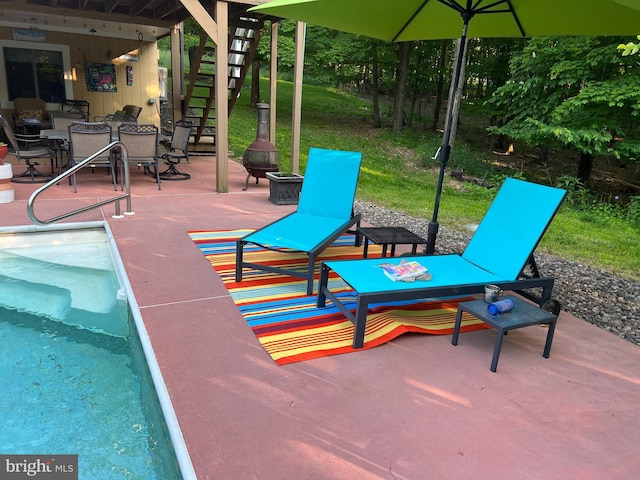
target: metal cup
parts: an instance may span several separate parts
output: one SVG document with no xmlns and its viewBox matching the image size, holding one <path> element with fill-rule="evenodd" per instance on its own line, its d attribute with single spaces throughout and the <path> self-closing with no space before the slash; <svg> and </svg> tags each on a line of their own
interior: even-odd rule
<svg viewBox="0 0 640 480">
<path fill-rule="evenodd" d="M 496 285 L 489 284 L 485 286 L 484 295 L 484 301 L 487 303 L 492 303 L 498 301 L 501 297 L 502 293 L 502 289 Z"/>
</svg>

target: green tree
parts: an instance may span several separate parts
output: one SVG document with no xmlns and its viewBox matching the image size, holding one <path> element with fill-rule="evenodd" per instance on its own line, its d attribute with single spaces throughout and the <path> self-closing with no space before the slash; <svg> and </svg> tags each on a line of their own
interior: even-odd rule
<svg viewBox="0 0 640 480">
<path fill-rule="evenodd" d="M 620 39 L 588 37 L 532 38 L 522 51 L 511 58 L 509 81 L 495 92 L 489 102 L 502 111 L 506 122 L 501 126 L 488 127 L 490 132 L 505 135 L 533 146 L 559 146 L 572 149 L 579 153 L 577 176 L 583 183 L 588 184 L 595 155 L 608 155 L 624 161 L 637 160 L 640 153 L 640 131 L 638 121 L 640 110 L 640 65 L 636 60 L 618 55 L 616 51 Z"/>
<path fill-rule="evenodd" d="M 622 44 L 618 45 L 618 50 L 622 50 L 622 54 L 623 56 L 634 55 L 640 51 L 640 44 L 637 44 L 633 42 L 629 42 L 626 44 Z M 640 39 L 640 35 L 637 37 L 639 41 Z"/>
</svg>

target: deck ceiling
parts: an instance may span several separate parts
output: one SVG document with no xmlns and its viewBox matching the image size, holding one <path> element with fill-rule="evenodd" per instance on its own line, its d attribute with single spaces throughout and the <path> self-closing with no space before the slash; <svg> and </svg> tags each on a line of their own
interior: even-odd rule
<svg viewBox="0 0 640 480">
<path fill-rule="evenodd" d="M 81 33 L 114 37 L 139 39 L 141 33 L 144 40 L 150 40 L 167 35 L 171 27 L 192 16 L 180 0 L 0 0 L 0 26 L 46 30 L 65 31 L 72 33 Z M 263 3 L 267 0 L 236 0 L 229 3 L 231 17 L 245 11 L 251 6 Z M 216 0 L 198 0 L 207 11 L 213 13 Z"/>
</svg>

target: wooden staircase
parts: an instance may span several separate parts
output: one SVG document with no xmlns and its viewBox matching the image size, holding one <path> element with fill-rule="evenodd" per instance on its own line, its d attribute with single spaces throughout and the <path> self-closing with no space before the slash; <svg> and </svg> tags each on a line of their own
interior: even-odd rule
<svg viewBox="0 0 640 480">
<path fill-rule="evenodd" d="M 212 143 L 215 147 L 215 47 L 206 46 L 207 35 L 204 31 L 200 33 L 200 42 L 198 47 L 189 51 L 190 71 L 185 77 L 186 90 L 184 119 L 194 122 L 194 130 L 195 144 L 206 138 L 210 138 Z M 229 21 L 228 87 L 228 111 L 230 115 L 249 70 L 259 42 L 264 24 L 262 20 L 245 16 L 241 16 Z"/>
</svg>

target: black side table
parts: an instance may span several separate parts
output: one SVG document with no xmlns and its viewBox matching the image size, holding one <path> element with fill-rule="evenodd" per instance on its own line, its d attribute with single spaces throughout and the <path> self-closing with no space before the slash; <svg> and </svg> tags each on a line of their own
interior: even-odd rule
<svg viewBox="0 0 640 480">
<path fill-rule="evenodd" d="M 361 235 L 364 239 L 363 258 L 367 258 L 368 254 L 368 245 L 370 241 L 374 243 L 382 246 L 382 257 L 387 257 L 387 247 L 391 244 L 391 256 L 395 256 L 395 246 L 401 244 L 412 244 L 412 254 L 416 254 L 418 244 L 425 244 L 426 240 L 403 227 L 358 227 L 356 230 L 357 236 Z"/>
<path fill-rule="evenodd" d="M 452 345 L 457 345 L 463 310 L 467 312 L 486 323 L 497 330 L 497 336 L 490 371 L 496 372 L 498 360 L 504 335 L 510 330 L 533 325 L 549 324 L 543 357 L 548 359 L 550 352 L 556 324 L 557 316 L 538 307 L 513 296 L 504 296 L 514 301 L 514 308 L 509 312 L 501 314 L 497 317 L 492 316 L 487 309 L 487 303 L 482 300 L 477 300 L 459 303 L 452 341 Z"/>
</svg>

